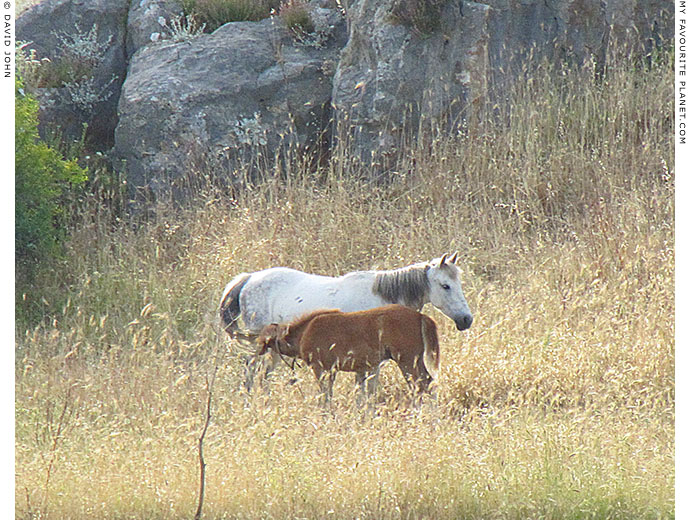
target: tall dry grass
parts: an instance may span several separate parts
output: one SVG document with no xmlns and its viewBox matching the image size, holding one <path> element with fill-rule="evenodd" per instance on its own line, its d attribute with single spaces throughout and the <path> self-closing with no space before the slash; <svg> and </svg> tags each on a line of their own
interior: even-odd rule
<svg viewBox="0 0 690 520">
<path fill-rule="evenodd" d="M 542 66 L 511 93 L 509 119 L 497 125 L 485 119 L 458 136 L 429 136 L 412 147 L 385 184 L 346 175 L 344 154 L 317 172 L 266 170 L 263 179 L 231 198 L 210 190 L 186 210 L 159 208 L 156 219 L 136 229 L 116 225 L 95 204 L 72 233 L 66 262 L 43 274 L 42 286 L 25 298 L 45 307 L 45 318 L 37 328 L 18 325 L 16 356 L 16 511 L 19 518 L 189 518 L 195 513 L 198 488 L 197 440 L 204 422 L 208 374 L 220 355 L 213 397 L 213 419 L 206 440 L 206 518 L 674 518 L 674 373 L 672 60 L 662 55 L 649 66 L 611 63 L 603 79 L 585 70 L 563 73 Z M 269 395 L 241 393 L 241 352 L 226 344 L 216 325 L 219 293 L 233 274 L 280 264 L 331 275 L 355 269 L 396 267 L 459 249 L 465 292 L 476 319 L 470 331 L 459 333 L 438 311 L 427 309 L 440 325 L 443 364 L 436 397 L 417 409 L 407 406 L 405 385 L 392 364 L 384 367 L 376 414 L 355 410 L 351 377 L 340 376 L 332 409 L 319 408 L 314 379 L 306 369 L 278 370 Z"/>
</svg>

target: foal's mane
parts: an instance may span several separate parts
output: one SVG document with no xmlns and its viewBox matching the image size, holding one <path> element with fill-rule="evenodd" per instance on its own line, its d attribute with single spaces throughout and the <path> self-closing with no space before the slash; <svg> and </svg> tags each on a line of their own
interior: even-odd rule
<svg viewBox="0 0 690 520">
<path fill-rule="evenodd" d="M 429 263 L 420 263 L 393 270 L 385 271 L 381 271 L 376 274 L 373 287 L 373 292 L 381 297 L 385 300 L 391 303 L 398 303 L 402 302 L 406 306 L 418 309 L 422 308 L 424 300 L 429 288 L 429 283 L 426 272 L 429 266 Z"/>
<path fill-rule="evenodd" d="M 337 309 L 320 309 L 313 311 L 309 312 L 297 318 L 288 324 L 291 330 L 295 330 L 300 327 L 304 325 L 310 321 L 314 318 L 321 315 L 326 314 L 340 313 L 341 311 Z"/>
</svg>

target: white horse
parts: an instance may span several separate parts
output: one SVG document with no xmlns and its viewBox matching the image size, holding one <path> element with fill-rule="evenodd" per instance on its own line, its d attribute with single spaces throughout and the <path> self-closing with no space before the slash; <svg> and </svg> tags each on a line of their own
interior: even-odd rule
<svg viewBox="0 0 690 520">
<path fill-rule="evenodd" d="M 385 271 L 362 271 L 352 272 L 339 277 L 332 277 L 310 274 L 284 267 L 277 267 L 251 273 L 240 273 L 226 286 L 220 301 L 220 314 L 222 323 L 227 333 L 234 337 L 255 336 L 267 325 L 274 323 L 286 323 L 315 310 L 324 309 L 338 309 L 344 312 L 362 311 L 391 304 L 400 304 L 420 311 L 426 303 L 430 303 L 454 321 L 458 330 L 465 330 L 471 326 L 473 318 L 462 290 L 456 252 L 451 258 L 446 255 L 427 262 L 418 263 L 398 269 Z M 255 368 L 253 359 L 245 386 L 251 388 Z M 280 359 L 273 353 L 270 371 Z M 240 331 L 238 323 L 240 317 L 244 323 L 245 335 Z"/>
</svg>

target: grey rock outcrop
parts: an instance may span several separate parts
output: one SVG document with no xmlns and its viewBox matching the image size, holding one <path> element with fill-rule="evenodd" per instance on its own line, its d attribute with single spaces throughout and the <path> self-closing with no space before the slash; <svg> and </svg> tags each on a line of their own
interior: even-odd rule
<svg viewBox="0 0 690 520">
<path fill-rule="evenodd" d="M 334 80 L 333 99 L 340 132 L 349 133 L 364 163 L 372 161 L 379 166 L 385 166 L 386 159 L 395 155 L 396 147 L 404 133 L 419 128 L 420 120 L 429 122 L 443 118 L 450 124 L 460 124 L 463 111 L 486 92 L 487 48 L 489 37 L 487 30 L 489 7 L 482 4 L 453 1 L 443 8 L 441 26 L 431 35 L 420 35 L 415 27 L 403 23 L 391 14 L 395 0 L 359 0 L 350 10 L 351 21 L 349 41 L 342 54 Z"/>
<path fill-rule="evenodd" d="M 164 38 L 169 29 L 170 22 L 182 14 L 182 9 L 177 1 L 173 0 L 132 0 L 128 16 L 126 46 L 127 55 L 131 57 L 140 48 Z"/>
<path fill-rule="evenodd" d="M 540 60 L 545 58 L 577 65 L 592 57 L 601 66 L 614 45 L 629 53 L 650 52 L 653 46 L 671 38 L 673 33 L 673 2 L 667 0 L 484 0 L 492 9 L 489 30 L 491 36 L 490 59 L 493 76 L 492 83 L 501 84 L 501 73 L 509 78 L 518 74 L 527 58 Z"/>
<path fill-rule="evenodd" d="M 40 106 L 39 119 L 41 132 L 47 127 L 59 127 L 66 138 L 81 138 L 84 122 L 88 125 L 87 137 L 103 149 L 112 147 L 112 138 L 117 121 L 117 107 L 121 86 L 126 74 L 125 38 L 128 0 L 44 0 L 23 13 L 16 21 L 16 37 L 18 41 L 31 42 L 27 49 L 34 49 L 38 58 L 49 58 L 53 63 L 52 71 L 61 70 L 61 75 L 55 78 L 38 92 Z"/>
<path fill-rule="evenodd" d="M 414 25 L 394 14 L 399 6 L 420 4 L 411 0 L 357 0 L 350 8 L 350 34 L 335 76 L 333 98 L 339 127 L 353 142 L 363 162 L 385 170 L 407 130 L 415 130 L 426 123 L 450 132 L 469 118 L 477 116 L 473 108 L 488 96 L 499 100 L 508 83 L 518 78 L 528 59 L 552 59 L 578 65 L 591 57 L 603 64 L 612 34 L 628 44 L 648 51 L 654 43 L 673 35 L 673 3 L 669 0 L 634 0 L 486 0 L 481 3 L 457 0 L 436 3 L 440 10 L 440 24 L 429 34 L 422 34 Z"/>
<path fill-rule="evenodd" d="M 130 185 L 140 188 L 157 198 L 178 197 L 186 182 L 195 182 L 188 177 L 200 168 L 199 162 L 229 183 L 235 182 L 237 166 L 258 158 L 270 164 L 278 150 L 305 150 L 317 147 L 330 115 L 331 81 L 339 51 L 345 43 L 344 20 L 336 11 L 319 10 L 321 34 L 320 41 L 301 43 L 276 19 L 267 19 L 260 22 L 237 22 L 226 24 L 213 33 L 178 43 L 166 42 L 143 47 L 133 56 L 119 104 L 120 121 L 115 134 L 114 158 L 125 163 Z"/>
<path fill-rule="evenodd" d="M 667 0 L 607 0 L 605 4 L 606 8 L 606 20 L 611 29 L 611 42 L 616 45 L 627 45 L 631 53 L 649 53 L 674 39 L 674 2 Z"/>
</svg>

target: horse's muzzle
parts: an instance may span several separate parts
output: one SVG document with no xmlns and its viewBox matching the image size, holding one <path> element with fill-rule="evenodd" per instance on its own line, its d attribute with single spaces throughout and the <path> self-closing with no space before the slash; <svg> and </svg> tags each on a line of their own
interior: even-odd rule
<svg viewBox="0 0 690 520">
<path fill-rule="evenodd" d="M 473 321 L 473 319 L 472 315 L 467 315 L 461 316 L 461 317 L 455 320 L 456 328 L 460 331 L 468 329 L 471 325 Z"/>
</svg>

